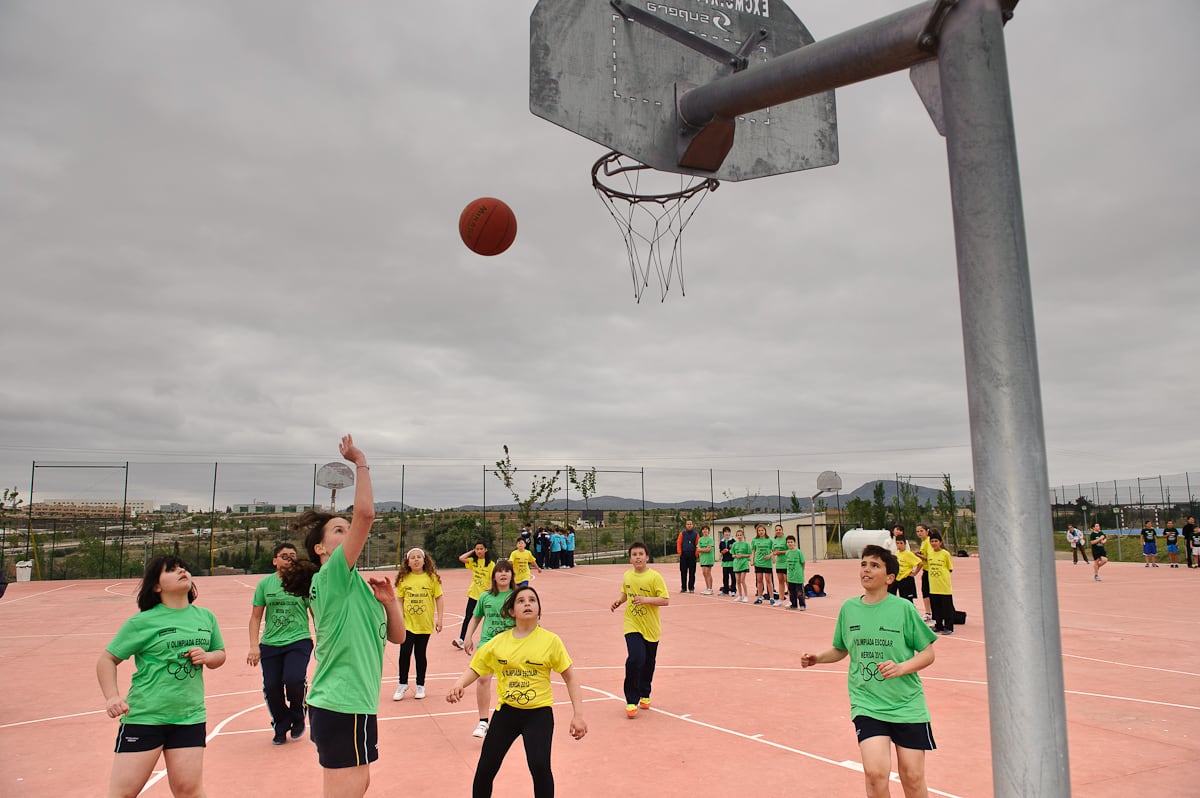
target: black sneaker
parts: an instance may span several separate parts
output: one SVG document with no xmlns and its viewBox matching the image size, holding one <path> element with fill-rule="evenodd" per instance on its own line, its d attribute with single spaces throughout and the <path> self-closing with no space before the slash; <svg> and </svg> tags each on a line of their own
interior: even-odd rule
<svg viewBox="0 0 1200 798">
<path fill-rule="evenodd" d="M 272 742 L 272 744 L 277 746 L 284 745 L 287 741 L 287 730 L 279 730 L 275 732 Z"/>
<path fill-rule="evenodd" d="M 300 739 L 304 735 L 306 728 L 304 719 L 302 718 L 294 722 L 291 728 L 290 735 L 291 739 L 296 740 Z"/>
</svg>

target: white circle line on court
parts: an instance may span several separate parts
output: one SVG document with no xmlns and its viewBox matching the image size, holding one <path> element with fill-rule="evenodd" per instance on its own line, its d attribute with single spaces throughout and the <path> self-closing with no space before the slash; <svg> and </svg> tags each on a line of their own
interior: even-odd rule
<svg viewBox="0 0 1200 798">
<path fill-rule="evenodd" d="M 260 704 L 247 708 L 228 716 L 223 720 L 210 732 L 205 736 L 206 743 L 210 742 L 216 737 L 222 733 L 222 729 L 229 723 L 239 717 L 249 712 L 262 708 L 261 703 Z M 150 779 L 145 784 L 139 794 L 143 794 L 168 774 L 165 768 L 154 772 Z"/>
<path fill-rule="evenodd" d="M 43 597 L 45 595 L 67 589 L 75 585 L 66 585 L 61 587 L 43 591 L 26 596 L 11 599 L 0 604 L 0 608 L 31 599 Z"/>
</svg>

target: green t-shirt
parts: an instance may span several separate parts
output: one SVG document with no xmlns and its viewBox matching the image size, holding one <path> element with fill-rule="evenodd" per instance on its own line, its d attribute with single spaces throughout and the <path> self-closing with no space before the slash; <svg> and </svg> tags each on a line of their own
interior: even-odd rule
<svg viewBox="0 0 1200 798">
<path fill-rule="evenodd" d="M 512 591 L 508 589 L 493 596 L 489 590 L 480 594 L 472 615 L 482 619 L 479 646 L 485 644 L 496 635 L 515 626 L 515 620 L 509 616 L 502 615 L 501 609 L 506 599 L 511 595 Z"/>
<path fill-rule="evenodd" d="M 743 554 L 753 554 L 752 548 L 750 543 L 745 541 L 735 541 L 730 548 L 731 553 L 735 555 Z M 735 573 L 742 572 L 748 572 L 750 568 L 750 557 L 734 557 L 733 564 L 733 570 Z"/>
<path fill-rule="evenodd" d="M 776 569 L 783 569 L 782 553 L 787 551 L 786 539 L 783 537 L 775 537 L 771 539 L 771 546 L 772 552 L 780 552 L 779 557 L 776 561 Z"/>
<path fill-rule="evenodd" d="M 715 562 L 715 540 L 710 536 L 701 536 L 698 541 L 698 549 L 710 548 L 711 550 L 707 552 L 699 552 L 699 565 L 704 566 L 712 566 Z"/>
<path fill-rule="evenodd" d="M 805 581 L 805 566 L 806 560 L 803 551 L 798 548 L 788 550 L 779 558 L 777 568 L 786 568 L 788 583 L 804 585 Z"/>
<path fill-rule="evenodd" d="M 770 555 L 772 549 L 771 544 L 771 539 L 767 538 L 759 538 L 757 537 L 749 541 L 754 553 L 753 563 L 756 569 L 761 570 L 770 570 L 772 561 Z"/>
<path fill-rule="evenodd" d="M 252 603 L 256 607 L 265 607 L 263 619 L 264 626 L 259 644 L 274 646 L 285 646 L 310 637 L 309 628 L 308 601 L 286 592 L 277 573 L 273 573 L 260 580 L 256 587 Z"/>
<path fill-rule="evenodd" d="M 126 696 L 129 711 L 122 723 L 153 725 L 172 724 L 187 725 L 205 722 L 203 667 L 194 665 L 186 655 L 187 651 L 197 646 L 207 651 L 224 650 L 224 644 L 215 616 L 210 610 L 192 605 L 176 610 L 161 604 L 127 619 L 105 650 L 122 661 L 134 657 L 136 669 Z"/>
<path fill-rule="evenodd" d="M 382 673 L 382 659 L 386 641 L 386 612 L 358 571 L 348 565 L 340 544 L 330 558 L 313 577 L 309 598 L 316 634 L 315 658 L 317 663 L 306 703 L 317 707 L 346 714 L 377 714 Z"/>
<path fill-rule="evenodd" d="M 865 715 L 878 720 L 900 723 L 925 723 L 930 719 L 919 674 L 914 673 L 887 679 L 878 674 L 878 663 L 887 660 L 904 662 L 936 640 L 936 635 L 924 622 L 913 604 L 889 593 L 883 600 L 875 604 L 865 604 L 861 596 L 846 600 L 840 608 L 832 643 L 833 647 L 849 652 L 848 687 L 851 708 L 850 717 Z"/>
</svg>

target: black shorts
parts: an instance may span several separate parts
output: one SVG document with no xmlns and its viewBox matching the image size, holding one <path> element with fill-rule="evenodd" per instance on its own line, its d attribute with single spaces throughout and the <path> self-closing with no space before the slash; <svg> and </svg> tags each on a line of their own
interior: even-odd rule
<svg viewBox="0 0 1200 798">
<path fill-rule="evenodd" d="M 921 576 L 922 576 L 921 583 L 921 592 L 923 596 L 927 598 L 930 594 L 930 588 L 929 575 L 928 571 L 923 570 Z"/>
<path fill-rule="evenodd" d="M 1091 545 L 1091 552 L 1094 559 L 1099 558 L 1106 558 L 1106 551 L 1104 546 Z"/>
<path fill-rule="evenodd" d="M 932 734 L 931 726 L 928 722 L 920 723 L 897 723 L 880 720 L 864 715 L 860 715 L 853 718 L 859 743 L 871 737 L 888 736 L 897 747 L 915 750 L 935 750 L 936 746 Z"/>
<path fill-rule="evenodd" d="M 142 752 L 154 750 L 200 747 L 206 747 L 206 723 L 181 725 L 177 724 L 122 724 L 119 729 L 114 750 L 117 753 Z"/>
<path fill-rule="evenodd" d="M 373 714 L 350 714 L 309 706 L 310 739 L 317 746 L 319 763 L 323 768 L 334 769 L 354 767 L 368 764 L 378 759 L 377 715 Z"/>
</svg>

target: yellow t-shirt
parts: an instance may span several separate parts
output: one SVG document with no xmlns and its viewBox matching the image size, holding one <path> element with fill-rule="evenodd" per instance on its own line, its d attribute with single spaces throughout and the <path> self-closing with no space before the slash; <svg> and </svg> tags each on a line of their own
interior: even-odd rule
<svg viewBox="0 0 1200 798">
<path fill-rule="evenodd" d="M 492 674 L 497 676 L 497 710 L 503 703 L 522 710 L 552 706 L 553 700 L 550 678 L 550 671 L 562 672 L 571 666 L 572 661 L 561 640 L 557 635 L 538 626 L 524 638 L 515 637 L 513 628 L 498 634 L 476 652 L 469 667 L 481 676 Z"/>
<path fill-rule="evenodd" d="M 517 585 L 530 579 L 530 565 L 535 563 L 534 555 L 527 550 L 516 549 L 510 554 L 509 559 L 513 566 L 514 573 L 513 580 L 513 584 Z"/>
<path fill-rule="evenodd" d="M 659 573 L 649 568 L 640 574 L 631 568 L 623 575 L 623 591 L 626 596 L 624 619 L 624 633 L 638 632 L 647 642 L 658 642 L 661 636 L 661 623 L 658 605 L 645 604 L 636 605 L 631 601 L 634 595 L 661 597 L 669 597 L 665 582 Z"/>
<path fill-rule="evenodd" d="M 467 594 L 467 598 L 477 600 L 482 593 L 490 589 L 491 578 L 495 563 L 494 561 L 486 561 L 473 558 L 466 561 L 465 565 L 472 573 L 472 579 Z"/>
<path fill-rule="evenodd" d="M 930 579 L 930 593 L 940 595 L 952 595 L 952 590 L 950 573 L 953 569 L 952 556 L 944 549 L 940 551 L 931 551 L 927 563 Z"/>
<path fill-rule="evenodd" d="M 899 561 L 900 569 L 897 577 L 897 581 L 907 578 L 921 562 L 920 558 L 916 554 L 906 549 L 903 551 L 899 551 L 896 556 Z"/>
<path fill-rule="evenodd" d="M 918 553 L 922 562 L 927 562 L 930 553 L 933 551 L 927 535 L 926 537 L 922 538 Z"/>
<path fill-rule="evenodd" d="M 435 626 L 436 599 L 443 595 L 441 583 L 428 573 L 408 573 L 397 586 L 396 592 L 402 603 L 406 631 L 418 634 L 433 634 Z"/>
</svg>

